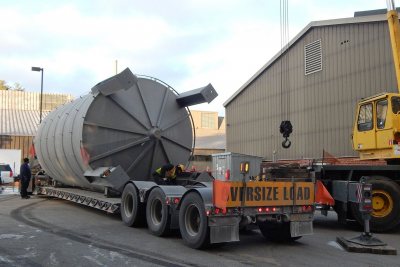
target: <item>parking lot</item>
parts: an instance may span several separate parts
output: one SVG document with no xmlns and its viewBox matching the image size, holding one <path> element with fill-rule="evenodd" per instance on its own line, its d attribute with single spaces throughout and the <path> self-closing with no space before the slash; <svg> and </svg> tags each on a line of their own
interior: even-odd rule
<svg viewBox="0 0 400 267">
<path fill-rule="evenodd" d="M 337 225 L 334 213 L 327 217 L 317 214 L 314 223 L 314 235 L 303 237 L 296 242 L 288 244 L 273 243 L 265 240 L 258 230 L 251 230 L 241 233 L 240 242 L 214 246 L 205 250 L 194 250 L 185 246 L 177 233 L 161 238 L 150 235 L 146 228 L 129 228 L 122 223 L 118 215 L 109 215 L 100 211 L 63 200 L 34 196 L 30 199 L 22 199 L 9 187 L 0 196 L 1 211 L 0 216 L 0 266 L 192 266 L 382 266 L 400 266 L 400 256 L 350 253 L 342 249 L 335 241 L 337 236 L 352 237 L 358 235 L 362 229 L 352 223 L 346 226 Z M 400 228 L 393 232 L 375 235 L 396 249 L 400 249 Z"/>
</svg>

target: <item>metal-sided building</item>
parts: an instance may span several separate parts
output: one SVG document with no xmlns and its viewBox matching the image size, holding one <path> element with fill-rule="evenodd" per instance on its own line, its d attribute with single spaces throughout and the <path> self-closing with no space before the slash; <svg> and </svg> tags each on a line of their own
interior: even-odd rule
<svg viewBox="0 0 400 267">
<path fill-rule="evenodd" d="M 33 142 L 33 138 L 36 134 L 40 119 L 40 93 L 32 92 L 5 90 L 1 90 L 0 93 L 0 149 L 4 149 L 21 150 L 21 159 L 30 155 L 30 150 Z M 42 99 L 42 119 L 52 110 L 56 107 L 71 101 L 73 99 L 72 95 L 65 94 L 44 93 Z"/>
<path fill-rule="evenodd" d="M 350 18 L 311 22 L 291 41 L 283 52 L 276 55 L 268 62 L 225 102 L 227 151 L 260 156 L 267 160 L 278 159 L 290 159 L 321 158 L 324 150 L 337 157 L 357 155 L 352 149 L 351 138 L 352 128 L 357 102 L 362 98 L 383 92 L 396 92 L 397 88 L 388 28 L 385 14 L 374 14 L 374 12 L 356 12 L 354 17 Z M 280 122 L 287 119 L 292 122 L 293 132 L 290 137 L 292 144 L 289 149 L 283 149 L 281 145 L 283 138 L 279 131 Z"/>
</svg>

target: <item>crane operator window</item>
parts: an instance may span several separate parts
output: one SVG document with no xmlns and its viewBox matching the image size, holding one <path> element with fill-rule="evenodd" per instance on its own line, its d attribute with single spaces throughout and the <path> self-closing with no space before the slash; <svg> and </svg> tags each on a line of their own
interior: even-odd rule
<svg viewBox="0 0 400 267">
<path fill-rule="evenodd" d="M 386 99 L 378 102 L 377 103 L 376 107 L 377 117 L 377 128 L 379 129 L 383 129 L 385 128 L 386 114 L 387 116 L 388 100 Z"/>
<path fill-rule="evenodd" d="M 391 104 L 392 102 L 392 112 L 395 114 L 400 114 L 400 97 L 392 97 Z"/>
<path fill-rule="evenodd" d="M 361 131 L 367 131 L 372 129 L 373 128 L 372 113 L 372 103 L 368 103 L 361 106 L 360 107 L 357 124 L 358 126 L 358 130 Z"/>
</svg>

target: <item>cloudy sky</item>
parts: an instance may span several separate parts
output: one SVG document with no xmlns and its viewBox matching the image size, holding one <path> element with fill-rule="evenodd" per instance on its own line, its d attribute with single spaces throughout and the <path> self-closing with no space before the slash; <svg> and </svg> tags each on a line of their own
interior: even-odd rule
<svg viewBox="0 0 400 267">
<path fill-rule="evenodd" d="M 280 0 L 113 0 L 71 0 L 67 1 L 39 0 L 35 1 L 9 0 L 0 0 L 0 31 L 2 35 L 0 42 L 0 80 L 4 80 L 10 85 L 18 82 L 28 91 L 40 91 L 40 73 L 31 71 L 32 66 L 44 67 L 44 92 L 70 93 L 75 97 L 86 94 L 97 83 L 115 74 L 117 59 L 119 72 L 129 66 L 133 73 L 149 75 L 162 80 L 181 92 L 200 87 L 212 82 L 219 95 L 211 105 L 197 105 L 192 109 L 215 110 L 224 115 L 223 103 L 269 60 L 280 50 Z M 386 0 L 339 0 L 335 1 L 307 0 L 289 0 L 289 32 L 291 38 L 301 31 L 310 21 L 352 17 L 355 11 L 386 8 Z"/>
</svg>

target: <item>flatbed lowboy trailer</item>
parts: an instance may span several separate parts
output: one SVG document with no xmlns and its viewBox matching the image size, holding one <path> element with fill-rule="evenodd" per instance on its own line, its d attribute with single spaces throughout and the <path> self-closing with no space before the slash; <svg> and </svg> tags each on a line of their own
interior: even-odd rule
<svg viewBox="0 0 400 267">
<path fill-rule="evenodd" d="M 111 213 L 120 213 L 125 224 L 129 226 L 139 226 L 146 223 L 150 232 L 157 236 L 163 236 L 175 229 L 179 229 L 185 244 L 193 248 L 201 248 L 214 243 L 239 241 L 239 229 L 247 225 L 257 225 L 264 236 L 268 239 L 275 241 L 285 241 L 296 240 L 304 235 L 313 234 L 312 224 L 314 208 L 314 182 L 310 180 L 278 181 L 254 181 L 240 182 L 212 180 L 211 182 L 203 182 L 190 178 L 178 180 L 181 185 L 158 185 L 154 182 L 142 181 L 130 181 L 125 185 L 121 195 L 117 197 L 107 196 L 107 192 L 103 193 L 74 188 L 64 188 L 38 185 L 37 190 L 38 194 L 59 198 L 95 208 Z"/>
</svg>

